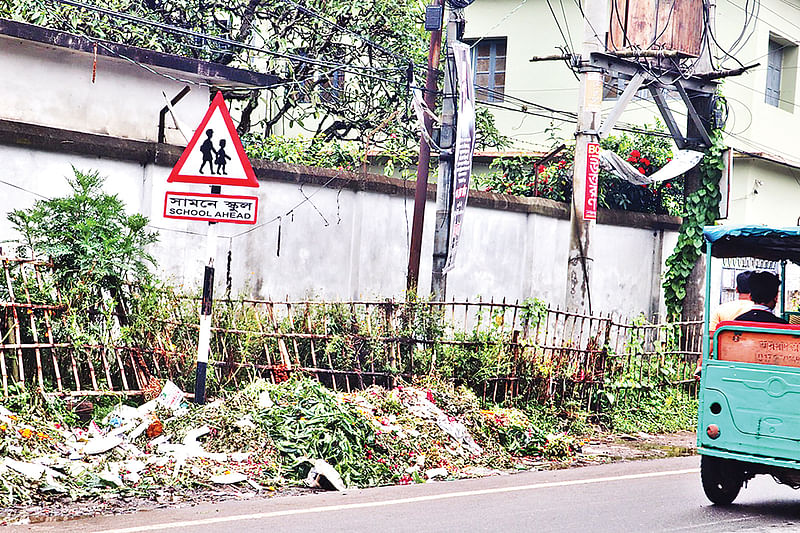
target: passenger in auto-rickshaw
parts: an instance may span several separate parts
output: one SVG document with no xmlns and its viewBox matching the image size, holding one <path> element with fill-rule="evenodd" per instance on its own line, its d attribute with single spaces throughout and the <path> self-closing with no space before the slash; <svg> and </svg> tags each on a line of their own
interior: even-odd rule
<svg viewBox="0 0 800 533">
<path fill-rule="evenodd" d="M 782 318 L 775 316 L 773 311 L 778 301 L 778 293 L 780 285 L 780 278 L 773 273 L 764 271 L 765 272 L 755 272 L 749 278 L 752 306 L 750 310 L 736 317 L 735 320 L 740 321 L 761 322 L 787 324 L 788 322 Z"/>
<path fill-rule="evenodd" d="M 746 271 L 738 274 L 736 278 L 736 287 L 737 299 L 720 304 L 710 316 L 709 323 L 709 335 L 712 335 L 720 322 L 734 320 L 740 315 L 752 309 L 753 305 L 751 298 L 751 293 L 749 280 L 753 272 L 751 271 Z"/>
</svg>

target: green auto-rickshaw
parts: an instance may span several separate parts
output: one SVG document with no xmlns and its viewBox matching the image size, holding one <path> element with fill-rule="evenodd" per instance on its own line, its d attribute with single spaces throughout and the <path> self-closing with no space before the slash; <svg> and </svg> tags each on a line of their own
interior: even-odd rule
<svg viewBox="0 0 800 533">
<path fill-rule="evenodd" d="M 779 309 L 774 312 L 789 321 L 790 325 L 734 321 L 721 323 L 711 336 L 704 335 L 702 368 L 698 400 L 698 451 L 701 456 L 701 475 L 704 492 L 713 503 L 724 505 L 732 503 L 747 480 L 758 474 L 770 474 L 779 482 L 800 489 L 800 325 L 790 324 L 800 318 L 799 314 L 784 312 L 785 289 L 781 289 Z M 777 262 L 781 265 L 781 279 L 785 281 L 786 261 L 800 264 L 800 227 L 786 228 L 773 228 L 762 226 L 711 226 L 704 229 L 707 256 L 704 332 L 709 332 L 710 256 L 722 258 L 754 258 Z"/>
</svg>

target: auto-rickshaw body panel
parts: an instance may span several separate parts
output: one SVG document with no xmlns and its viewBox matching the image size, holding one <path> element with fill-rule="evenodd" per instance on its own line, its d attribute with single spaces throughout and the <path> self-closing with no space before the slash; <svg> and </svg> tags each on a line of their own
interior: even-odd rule
<svg viewBox="0 0 800 533">
<path fill-rule="evenodd" d="M 710 360 L 704 365 L 702 393 L 698 408 L 698 443 L 701 448 L 713 448 L 755 456 L 773 457 L 793 461 L 800 461 L 800 377 L 800 369 L 757 364 Z M 710 437 L 706 428 L 713 424 L 718 428 L 718 438 Z"/>
</svg>

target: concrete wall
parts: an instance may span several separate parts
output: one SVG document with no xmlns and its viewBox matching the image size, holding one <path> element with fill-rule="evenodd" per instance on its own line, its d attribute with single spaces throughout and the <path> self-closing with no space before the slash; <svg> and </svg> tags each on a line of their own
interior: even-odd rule
<svg viewBox="0 0 800 533">
<path fill-rule="evenodd" d="M 216 295 L 222 295 L 229 278 L 233 295 L 300 298 L 310 296 L 335 299 L 401 297 L 405 288 L 414 183 L 380 176 L 366 176 L 256 161 L 252 162 L 261 185 L 257 190 L 223 187 L 225 194 L 259 194 L 260 206 L 257 226 L 219 224 Z M 159 260 L 158 273 L 191 290 L 199 290 L 203 268 L 207 223 L 166 219 L 161 214 L 166 190 L 207 192 L 209 186 L 165 183 L 170 170 L 182 151 L 176 147 L 118 139 L 0 121 L 0 157 L 6 164 L 0 179 L 0 241 L 15 237 L 4 215 L 11 209 L 30 207 L 39 196 L 54 197 L 68 193 L 65 177 L 72 175 L 71 165 L 83 170 L 97 169 L 107 177 L 106 189 L 123 199 L 131 212 L 145 213 L 162 238 L 152 251 Z M 556 305 L 563 305 L 568 241 L 567 206 L 549 200 L 520 198 L 472 191 L 456 268 L 448 277 L 448 298 L 521 299 L 534 296 Z M 661 265 L 674 245 L 678 220 L 674 218 L 622 212 L 601 211 L 596 233 L 593 304 L 595 311 L 650 312 L 659 310 Z M 420 282 L 423 292 L 429 289 L 435 190 L 429 188 Z"/>
<path fill-rule="evenodd" d="M 98 56 L 96 79 L 92 84 L 93 55 L 19 39 L 3 38 L 0 43 L 4 49 L 0 56 L 0 72 L 18 74 L 4 77 L 4 83 L 0 85 L 0 99 L 4 104 L 3 118 L 86 132 L 126 138 L 153 141 L 157 140 L 159 112 L 165 105 L 164 91 L 172 99 L 186 84 L 153 74 L 145 75 L 142 67 L 104 56 Z M 175 108 L 189 124 L 198 124 L 209 104 L 209 92 L 207 87 L 194 86 L 191 91 Z M 182 140 L 173 127 L 169 132 L 168 141 L 177 143 Z M 53 93 L 55 79 L 59 81 L 57 98 Z"/>
</svg>

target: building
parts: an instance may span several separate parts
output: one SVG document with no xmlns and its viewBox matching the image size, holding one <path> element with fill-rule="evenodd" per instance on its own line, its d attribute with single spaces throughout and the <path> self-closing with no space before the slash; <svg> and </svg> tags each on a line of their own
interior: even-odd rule
<svg viewBox="0 0 800 533">
<path fill-rule="evenodd" d="M 730 185 L 722 209 L 722 222 L 794 226 L 800 224 L 800 149 L 798 94 L 798 43 L 800 39 L 800 0 L 766 0 L 750 3 L 733 0 L 717 0 L 711 43 L 717 68 L 751 67 L 743 74 L 726 78 L 720 89 L 728 104 L 724 140 L 733 150 L 733 163 L 723 180 Z M 578 104 L 578 81 L 564 61 L 530 61 L 532 57 L 580 51 L 584 30 L 583 17 L 576 2 L 552 2 L 544 0 L 477 0 L 464 11 L 467 21 L 464 40 L 472 44 L 477 84 L 490 89 L 477 96 L 493 112 L 501 132 L 512 137 L 518 148 L 545 150 L 550 144 L 548 137 L 554 131 L 564 139 L 572 139 L 575 125 L 562 112 L 575 112 Z M 640 91 L 620 118 L 621 122 L 637 125 L 653 123 L 661 117 L 647 91 Z M 603 106 L 604 114 L 612 109 L 625 82 L 607 78 Z M 667 95 L 679 123 L 686 120 L 686 109 L 678 99 Z M 720 287 L 723 293 L 731 289 L 725 281 L 734 278 L 729 273 L 721 277 Z M 608 0 L 609 11 L 616 9 L 617 0 Z M 530 38 L 534 26 L 536 38 Z"/>
<path fill-rule="evenodd" d="M 728 104 L 725 140 L 735 151 L 727 220 L 733 223 L 746 222 L 796 226 L 800 213 L 796 200 L 800 195 L 800 182 L 796 178 L 800 169 L 800 150 L 798 141 L 797 44 L 800 40 L 800 2 L 793 0 L 763 0 L 751 20 L 745 16 L 744 5 L 734 0 L 719 0 L 716 4 L 715 46 L 718 56 L 730 51 L 736 60 L 724 58 L 725 68 L 761 64 L 741 75 L 725 79 L 720 89 Z M 546 150 L 549 145 L 547 127 L 556 126 L 560 138 L 571 139 L 575 126 L 560 114 L 536 108 L 531 104 L 560 111 L 575 112 L 578 100 L 578 81 L 563 61 L 530 61 L 531 57 L 562 53 L 567 48 L 580 51 L 583 32 L 582 16 L 574 2 L 555 3 L 542 0 L 476 0 L 465 12 L 467 23 L 464 39 L 473 44 L 477 85 L 489 88 L 477 95 L 493 112 L 500 130 L 525 149 Z M 640 92 L 621 118 L 621 122 L 639 125 L 653 123 L 660 114 L 644 90 Z M 612 79 L 606 86 L 604 110 L 611 111 L 619 91 Z M 671 102 L 680 123 L 686 112 L 677 99 L 672 97 Z M 532 21 L 536 21 L 536 39 L 531 38 Z"/>
</svg>

